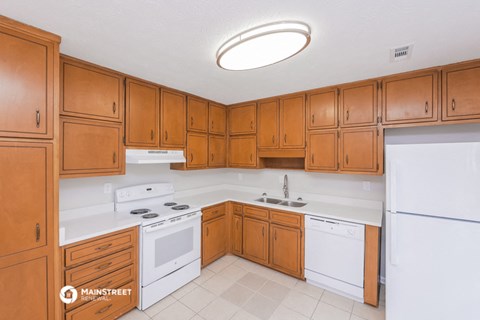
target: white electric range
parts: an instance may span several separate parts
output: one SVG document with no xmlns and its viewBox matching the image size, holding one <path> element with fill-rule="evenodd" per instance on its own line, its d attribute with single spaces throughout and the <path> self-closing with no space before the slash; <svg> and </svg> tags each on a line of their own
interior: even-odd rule
<svg viewBox="0 0 480 320">
<path fill-rule="evenodd" d="M 116 214 L 121 215 L 137 216 L 141 222 L 140 243 L 139 296 L 139 309 L 143 310 L 147 308 L 200 275 L 201 212 L 200 208 L 190 206 L 186 204 L 175 202 L 173 185 L 169 183 L 156 183 L 152 184 L 140 185 L 115 190 L 115 208 Z"/>
</svg>

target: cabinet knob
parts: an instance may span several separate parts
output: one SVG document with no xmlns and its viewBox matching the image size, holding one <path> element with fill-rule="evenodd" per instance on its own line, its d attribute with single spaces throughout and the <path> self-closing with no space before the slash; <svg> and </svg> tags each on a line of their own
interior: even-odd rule
<svg viewBox="0 0 480 320">
<path fill-rule="evenodd" d="M 262 226 L 262 236 L 264 236 L 264 226 Z"/>
<path fill-rule="evenodd" d="M 276 143 L 275 142 L 275 137 L 273 134 L 272 139 L 272 144 Z"/>
<path fill-rule="evenodd" d="M 113 112 L 114 113 L 116 113 L 116 102 L 113 102 L 113 108 L 112 106 Z"/>
<path fill-rule="evenodd" d="M 115 164 L 117 160 L 117 156 L 115 151 L 113 154 L 113 163 Z"/>
<path fill-rule="evenodd" d="M 312 164 L 314 164 L 314 155 L 312 152 L 311 159 Z"/>
<path fill-rule="evenodd" d="M 275 228 L 274 235 L 274 239 L 276 242 L 277 238 L 277 233 Z"/>
<path fill-rule="evenodd" d="M 194 123 L 194 119 L 192 116 L 191 118 L 191 125 L 192 127 Z"/>
<path fill-rule="evenodd" d="M 41 121 L 40 115 L 40 111 L 37 107 L 36 112 L 36 127 L 39 128 L 40 126 L 40 119 Z"/>
<path fill-rule="evenodd" d="M 36 238 L 36 242 L 39 242 L 40 240 L 40 227 L 39 223 L 37 223 L 35 229 Z"/>
<path fill-rule="evenodd" d="M 211 156 L 211 160 L 213 163 L 214 159 L 214 155 L 212 152 Z"/>
<path fill-rule="evenodd" d="M 348 122 L 349 118 L 349 111 L 347 108 L 346 115 L 346 119 Z"/>
<path fill-rule="evenodd" d="M 455 99 L 452 99 L 452 110 L 455 111 L 456 107 L 455 103 Z"/>
<path fill-rule="evenodd" d="M 349 158 L 347 153 L 346 156 L 345 160 L 347 165 L 349 164 Z"/>
<path fill-rule="evenodd" d="M 250 161 L 253 162 L 253 154 L 250 154 Z"/>
<path fill-rule="evenodd" d="M 168 141 L 168 132 L 169 131 L 165 130 L 165 140 Z"/>
<path fill-rule="evenodd" d="M 426 101 L 425 104 L 425 113 L 428 113 L 428 101 Z"/>
<path fill-rule="evenodd" d="M 315 114 L 312 114 L 312 124 L 314 124 L 315 120 Z"/>
<path fill-rule="evenodd" d="M 284 141 L 286 144 L 287 140 L 287 134 L 284 134 Z"/>
<path fill-rule="evenodd" d="M 214 128 L 214 122 L 212 119 L 211 126 L 212 131 Z"/>
<path fill-rule="evenodd" d="M 193 162 L 193 153 L 191 153 L 190 156 L 190 162 Z"/>
</svg>

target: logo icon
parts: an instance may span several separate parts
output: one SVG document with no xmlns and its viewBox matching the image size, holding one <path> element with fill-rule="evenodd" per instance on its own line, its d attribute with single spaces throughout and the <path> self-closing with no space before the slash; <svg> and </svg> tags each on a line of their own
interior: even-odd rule
<svg viewBox="0 0 480 320">
<path fill-rule="evenodd" d="M 70 304 L 76 301 L 77 300 L 78 294 L 77 290 L 72 286 L 64 286 L 60 291 L 59 295 L 62 302 L 67 303 L 65 304 Z"/>
</svg>

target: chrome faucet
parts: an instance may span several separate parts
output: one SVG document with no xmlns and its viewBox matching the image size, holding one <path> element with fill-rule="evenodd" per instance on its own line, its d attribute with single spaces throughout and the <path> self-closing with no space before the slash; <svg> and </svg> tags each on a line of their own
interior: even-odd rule
<svg viewBox="0 0 480 320">
<path fill-rule="evenodd" d="M 285 173 L 284 177 L 284 181 L 283 190 L 285 198 L 289 198 L 288 181 L 288 177 Z"/>
</svg>

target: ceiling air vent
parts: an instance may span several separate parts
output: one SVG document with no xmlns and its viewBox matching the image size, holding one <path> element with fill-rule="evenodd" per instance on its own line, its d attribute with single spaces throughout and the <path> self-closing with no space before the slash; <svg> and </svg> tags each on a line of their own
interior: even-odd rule
<svg viewBox="0 0 480 320">
<path fill-rule="evenodd" d="M 399 47 L 393 48 L 390 51 L 390 61 L 392 62 L 396 62 L 409 59 L 411 56 L 413 48 L 413 42 L 412 44 L 404 45 Z"/>
</svg>

